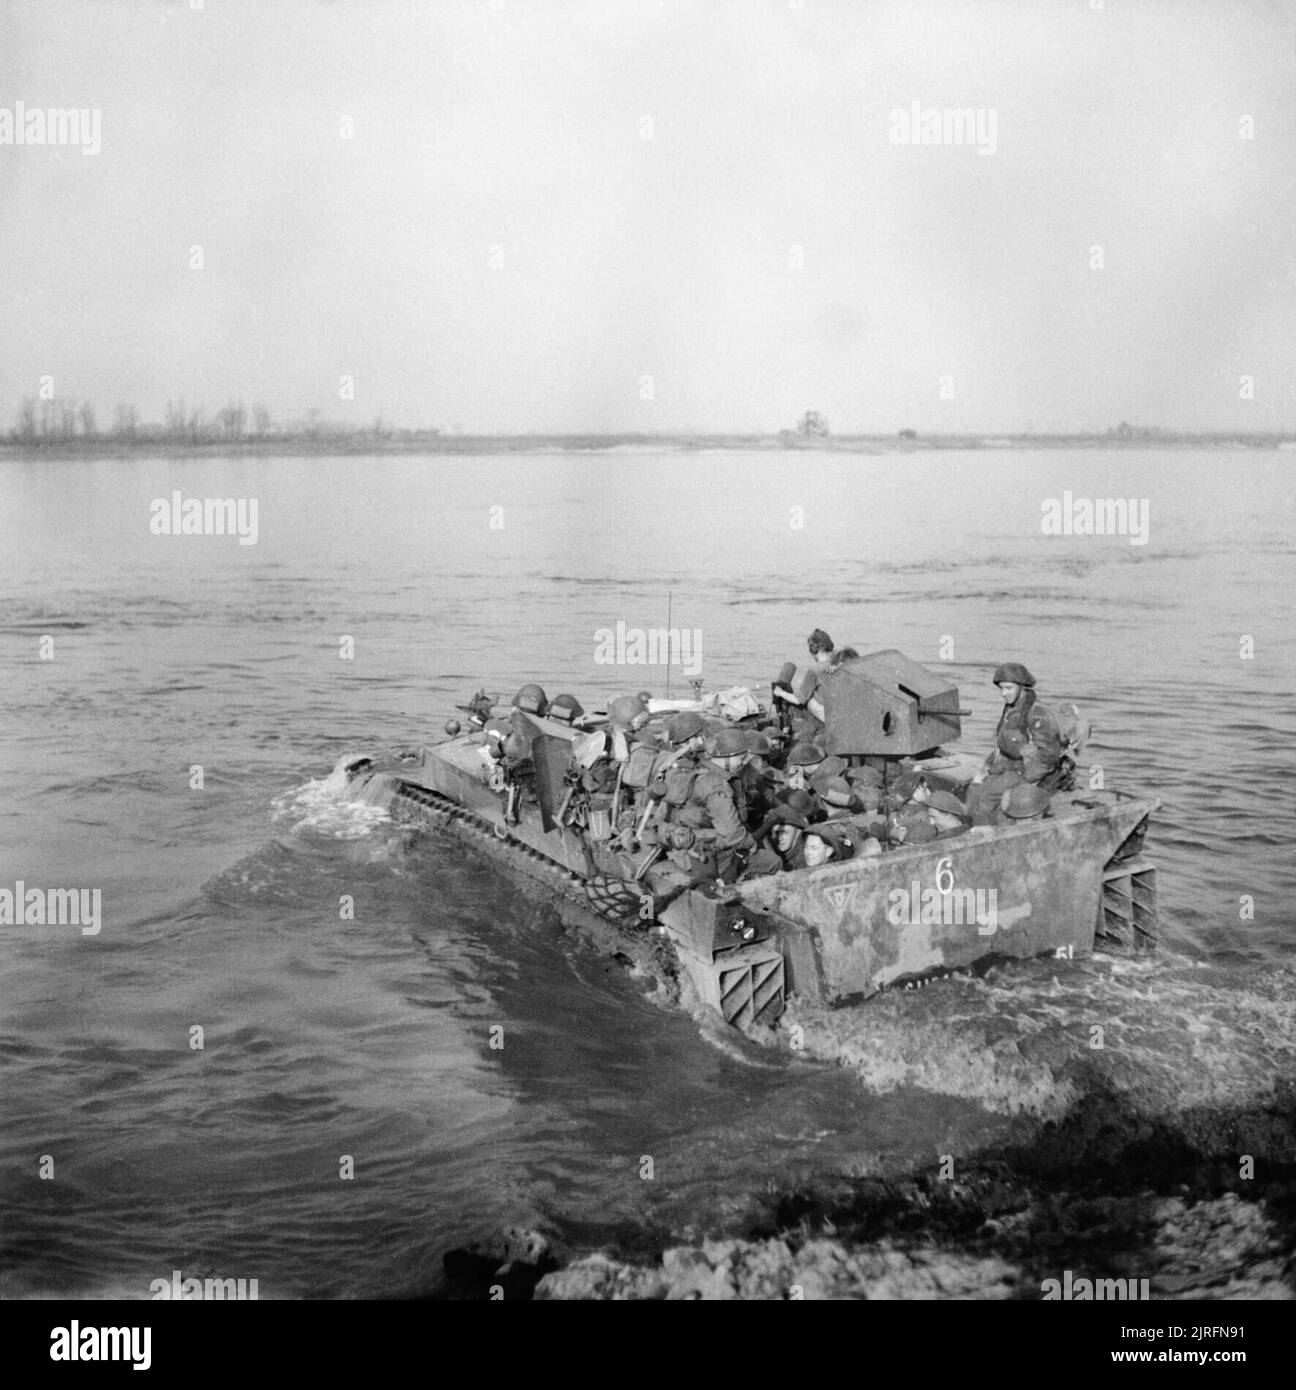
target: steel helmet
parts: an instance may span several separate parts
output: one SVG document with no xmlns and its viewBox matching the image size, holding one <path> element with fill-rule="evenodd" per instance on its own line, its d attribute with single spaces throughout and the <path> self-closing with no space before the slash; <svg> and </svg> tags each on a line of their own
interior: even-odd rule
<svg viewBox="0 0 1296 1390">
<path fill-rule="evenodd" d="M 714 737 L 712 757 L 727 757 L 744 755 L 751 750 L 745 730 L 730 726 L 722 729 Z"/>
<path fill-rule="evenodd" d="M 822 823 L 811 826 L 808 833 L 821 839 L 830 849 L 833 860 L 842 860 L 852 858 L 859 838 L 854 828 L 846 823 Z"/>
<path fill-rule="evenodd" d="M 794 746 L 788 754 L 787 763 L 789 767 L 815 765 L 823 761 L 825 756 L 824 752 L 812 743 L 804 742 Z"/>
<path fill-rule="evenodd" d="M 830 779 L 824 788 L 823 799 L 826 803 L 838 808 L 849 808 L 853 806 L 855 798 L 850 784 L 844 777 L 838 776 Z"/>
<path fill-rule="evenodd" d="M 1029 818 L 1039 814 L 1047 808 L 1051 800 L 1050 793 L 1037 785 L 1026 783 L 1015 787 L 1009 792 L 1005 808 L 1006 814 L 1013 818 Z"/>
<path fill-rule="evenodd" d="M 1024 665 L 1014 662 L 1008 662 L 997 667 L 994 673 L 993 682 L 996 686 L 1005 682 L 1009 682 L 1032 689 L 1036 683 L 1035 678 Z"/>
<path fill-rule="evenodd" d="M 778 801 L 780 805 L 784 806 L 791 811 L 804 817 L 809 821 L 817 818 L 822 814 L 817 798 L 811 793 L 803 789 L 795 789 L 779 796 Z"/>
<path fill-rule="evenodd" d="M 575 697 L 569 694 L 560 694 L 549 706 L 548 717 L 563 723 L 572 723 L 574 719 L 583 715 L 585 711 Z"/>
<path fill-rule="evenodd" d="M 512 703 L 514 707 L 528 713 L 543 717 L 548 711 L 548 701 L 544 691 L 538 684 L 530 683 L 523 686 L 514 698 Z"/>
<path fill-rule="evenodd" d="M 675 714 L 667 724 L 667 738 L 672 745 L 678 746 L 705 732 L 707 724 L 697 712 L 686 711 Z"/>
<path fill-rule="evenodd" d="M 927 800 L 928 807 L 946 814 L 962 818 L 966 817 L 966 808 L 952 793 L 939 789 L 930 793 Z"/>
<path fill-rule="evenodd" d="M 648 714 L 640 698 L 636 696 L 619 696 L 611 702 L 608 711 L 611 722 L 623 728 L 633 728 L 636 720 L 641 720 Z"/>
</svg>

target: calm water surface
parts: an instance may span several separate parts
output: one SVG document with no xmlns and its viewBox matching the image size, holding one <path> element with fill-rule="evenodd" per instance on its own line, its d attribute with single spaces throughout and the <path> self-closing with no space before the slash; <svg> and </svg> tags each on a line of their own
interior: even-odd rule
<svg viewBox="0 0 1296 1390">
<path fill-rule="evenodd" d="M 690 1017 L 660 1008 L 615 967 L 567 942 L 528 897 L 433 836 L 417 840 L 323 795 L 319 784 L 342 752 L 417 747 L 481 684 L 505 697 L 527 679 L 592 700 L 644 686 L 665 693 L 666 670 L 594 665 L 596 628 L 666 624 L 700 629 L 707 686 L 767 683 L 815 625 L 866 650 L 895 646 L 932 665 L 952 639 L 951 674 L 974 711 L 964 738 L 987 747 L 996 708 L 989 670 L 1004 658 L 1026 661 L 1046 698 L 1078 700 L 1097 728 L 1091 755 L 1108 782 L 1163 798 L 1149 852 L 1159 866 L 1164 960 L 1198 959 L 1210 974 L 1291 965 L 1296 907 L 1292 781 L 1296 505 L 1281 454 L 1088 452 L 855 457 L 763 454 L 7 462 L 0 465 L 3 703 L 6 739 L 1 882 L 102 889 L 103 929 L 0 927 L 0 1224 L 3 1291 L 141 1294 L 172 1271 L 259 1279 L 262 1297 L 418 1293 L 433 1284 L 443 1251 L 510 1221 L 544 1220 L 584 1243 L 636 1228 L 681 1234 L 726 1229 L 750 1194 L 799 1176 L 916 1159 L 987 1134 L 996 1119 L 966 1099 L 904 1089 L 873 1095 L 850 1074 L 716 1043 Z M 1042 536 L 1040 502 L 1068 491 L 1151 501 L 1151 538 Z M 150 535 L 150 501 L 183 495 L 258 499 L 259 541 Z M 355 898 L 355 921 L 338 920 L 342 894 Z M 57 1180 L 37 1178 L 47 1153 Z"/>
</svg>

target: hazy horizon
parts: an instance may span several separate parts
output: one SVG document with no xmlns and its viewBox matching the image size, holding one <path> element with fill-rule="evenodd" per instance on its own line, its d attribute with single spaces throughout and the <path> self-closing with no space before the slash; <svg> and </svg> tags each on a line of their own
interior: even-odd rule
<svg viewBox="0 0 1296 1390">
<path fill-rule="evenodd" d="M 0 252 L 6 287 L 0 350 L 0 436 L 48 378 L 56 400 L 91 400 L 105 430 L 119 401 L 160 422 L 168 401 L 264 403 L 280 426 L 318 410 L 323 421 L 497 435 L 772 434 L 818 408 L 836 435 L 1102 433 L 1120 423 L 1181 433 L 1279 433 L 1296 428 L 1296 259 L 1296 13 L 1281 5 L 1204 0 L 1059 5 L 776 1 L 738 5 L 480 0 L 454 4 L 209 0 L 38 3 L 0 3 Z M 95 111 L 96 150 L 16 140 L 32 111 Z M 900 143 L 914 111 L 935 115 L 941 144 Z"/>
</svg>

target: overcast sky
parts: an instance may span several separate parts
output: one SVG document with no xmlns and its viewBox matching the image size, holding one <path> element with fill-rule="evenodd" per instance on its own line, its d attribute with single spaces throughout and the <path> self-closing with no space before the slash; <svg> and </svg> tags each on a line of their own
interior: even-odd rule
<svg viewBox="0 0 1296 1390">
<path fill-rule="evenodd" d="M 0 430 L 48 373 L 59 395 L 92 399 L 104 417 L 120 399 L 159 419 L 167 400 L 265 402 L 274 414 L 498 431 L 778 430 L 813 406 L 839 431 L 1101 429 L 1122 420 L 1186 428 L 1296 429 L 1296 7 L 1262 0 L 1034 0 L 1030 3 L 707 0 L 667 3 L 470 0 L 463 4 L 191 0 L 47 0 L 0 5 L 0 107 L 100 109 L 100 152 L 0 143 Z M 968 108 L 994 114 L 995 146 L 895 144 L 892 111 Z M 355 401 L 339 400 L 340 376 L 354 377 Z"/>
</svg>

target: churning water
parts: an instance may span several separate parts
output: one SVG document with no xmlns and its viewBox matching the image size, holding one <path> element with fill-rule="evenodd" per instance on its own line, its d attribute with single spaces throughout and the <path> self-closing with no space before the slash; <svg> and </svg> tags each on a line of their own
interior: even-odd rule
<svg viewBox="0 0 1296 1390">
<path fill-rule="evenodd" d="M 883 455 L 623 453 L 454 458 L 229 458 L 11 462 L 1 465 L 5 770 L 1 885 L 101 888 L 103 927 L 2 925 L 0 1217 L 4 1291 L 139 1294 L 170 1272 L 259 1279 L 262 1297 L 420 1293 L 436 1284 L 442 1253 L 509 1221 L 547 1223 L 577 1247 L 638 1244 L 741 1229 L 759 1195 L 819 1175 L 868 1173 L 977 1148 L 1022 1110 L 1044 1115 L 1066 1101 L 1028 1049 L 1000 1058 L 994 1022 L 1027 1015 L 1042 1046 L 1100 1015 L 1149 1094 L 1219 1103 L 1258 1094 L 1293 1057 L 1293 706 L 1296 513 L 1287 472 L 1258 453 L 1084 452 Z M 817 625 L 865 650 L 894 646 L 949 671 L 973 709 L 964 740 L 987 747 L 994 720 L 993 664 L 1018 658 L 1037 674 L 1042 699 L 1076 699 L 1097 729 L 1089 755 L 1111 785 L 1162 798 L 1147 853 L 1159 866 L 1163 951 L 1151 961 L 1010 967 L 991 978 L 883 1000 L 877 1015 L 842 1021 L 847 1069 L 717 1038 L 560 933 L 551 915 L 448 841 L 395 828 L 375 808 L 342 803 L 328 773 L 343 753 L 417 748 L 481 684 L 506 699 L 527 679 L 592 700 L 645 687 L 665 693 L 666 670 L 595 663 L 597 628 L 666 626 L 669 593 L 673 626 L 697 631 L 707 687 L 767 683 Z M 182 497 L 258 499 L 258 539 L 150 534 L 151 501 Z M 1044 536 L 1041 507 L 1064 496 L 1148 500 L 1149 536 Z"/>
</svg>

